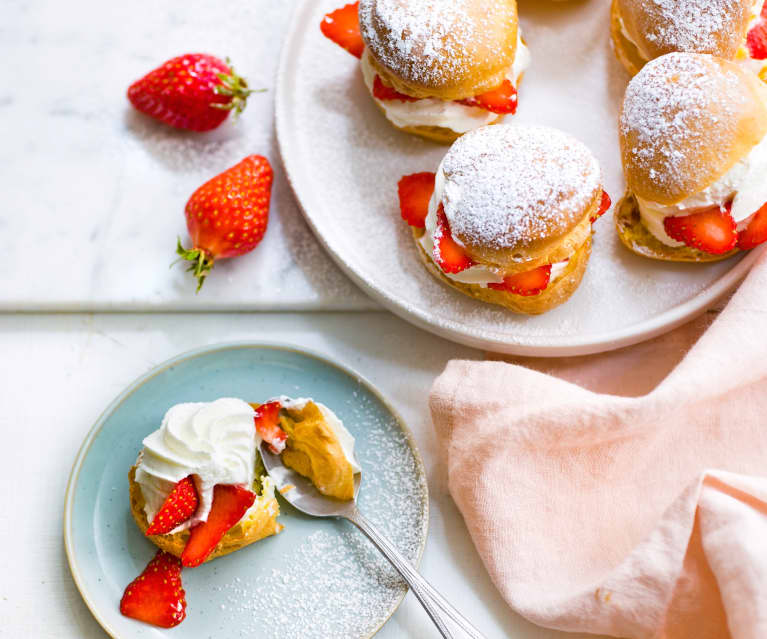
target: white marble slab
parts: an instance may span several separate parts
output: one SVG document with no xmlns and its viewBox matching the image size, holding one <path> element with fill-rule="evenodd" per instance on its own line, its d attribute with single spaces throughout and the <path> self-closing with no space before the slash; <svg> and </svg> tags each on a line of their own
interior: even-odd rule
<svg viewBox="0 0 767 639">
<path fill-rule="evenodd" d="M 155 310 L 364 309 L 377 307 L 331 263 L 306 226 L 282 170 L 274 136 L 273 105 L 276 66 L 283 35 L 295 2 L 291 0 L 166 0 L 161 3 L 144 0 L 121 3 L 81 0 L 67 2 L 4 0 L 0 25 L 0 53 L 7 75 L 0 89 L 0 193 L 0 238 L 3 248 L 4 276 L 0 282 L 0 310 Z M 200 295 L 195 296 L 193 279 L 178 265 L 170 270 L 177 236 L 187 237 L 182 209 L 196 187 L 252 152 L 269 156 L 276 172 L 269 229 L 261 245 L 250 255 L 217 266 Z M 269 90 L 253 97 L 241 120 L 206 134 L 178 132 L 134 112 L 124 95 L 130 83 L 169 57 L 194 50 L 230 57 L 252 86 Z"/>
<path fill-rule="evenodd" d="M 493 586 L 475 550 L 462 519 L 448 493 L 445 468 L 439 464 L 435 437 L 427 406 L 428 388 L 451 357 L 482 358 L 482 353 L 432 336 L 387 313 L 331 314 L 261 314 L 256 321 L 248 314 L 214 314 L 188 315 L 182 323 L 175 314 L 41 315 L 0 315 L 0 351 L 13 366 L 0 371 L 0 386 L 8 399 L 0 415 L 0 431 L 12 437 L 0 473 L 0 501 L 7 516 L 0 518 L 0 548 L 6 549 L 0 573 L 0 637 L 12 639 L 107 639 L 77 592 L 65 559 L 61 524 L 66 480 L 81 442 L 106 405 L 134 379 L 165 359 L 208 343 L 237 340 L 272 341 L 295 344 L 313 349 L 356 369 L 376 386 L 396 407 L 413 432 L 426 465 L 430 496 L 430 531 L 421 567 L 423 574 L 471 618 L 488 639 L 599 639 L 593 635 L 564 634 L 536 627 L 510 611 Z M 376 639 L 432 639 L 439 635 L 411 593 Z M 248 639 L 258 639 L 270 633 L 255 627 Z"/>
</svg>

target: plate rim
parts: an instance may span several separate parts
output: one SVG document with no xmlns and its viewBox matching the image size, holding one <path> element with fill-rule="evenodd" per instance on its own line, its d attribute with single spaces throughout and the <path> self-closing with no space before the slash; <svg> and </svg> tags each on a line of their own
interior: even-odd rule
<svg viewBox="0 0 767 639">
<path fill-rule="evenodd" d="M 466 325 L 443 320 L 439 316 L 421 311 L 390 295 L 355 271 L 353 267 L 320 231 L 309 211 L 310 198 L 299 187 L 294 177 L 299 172 L 293 168 L 299 164 L 300 152 L 294 152 L 286 121 L 289 117 L 288 86 L 291 80 L 287 70 L 299 39 L 301 23 L 309 18 L 304 14 L 316 5 L 316 0 L 301 0 L 295 7 L 283 44 L 278 65 L 275 92 L 275 126 L 277 142 L 286 177 L 305 220 L 320 243 L 345 274 L 366 293 L 396 315 L 416 326 L 446 339 L 472 347 L 512 355 L 546 357 L 563 357 L 594 354 L 614 350 L 649 340 L 677 328 L 705 312 L 720 299 L 729 293 L 748 273 L 761 254 L 767 251 L 767 246 L 752 249 L 728 271 L 688 300 L 651 317 L 623 328 L 589 337 L 573 337 L 553 336 L 542 339 L 535 337 L 516 337 L 495 332 L 487 332 L 482 336 Z"/>
<path fill-rule="evenodd" d="M 420 566 L 428 539 L 430 510 L 430 499 L 427 472 L 413 432 L 393 405 L 368 379 L 346 364 L 336 361 L 317 351 L 285 342 L 237 340 L 204 345 L 180 353 L 157 364 L 128 384 L 101 412 L 85 436 L 77 452 L 66 485 L 63 519 L 63 536 L 67 563 L 75 585 L 84 603 L 103 630 L 113 639 L 129 639 L 120 635 L 100 613 L 97 607 L 86 593 L 86 588 L 78 567 L 72 534 L 72 513 L 74 505 L 74 493 L 84 461 L 95 439 L 102 429 L 106 421 L 128 397 L 150 380 L 181 362 L 206 354 L 222 351 L 245 349 L 262 349 L 291 352 L 317 360 L 338 370 L 355 379 L 378 399 L 395 419 L 406 438 L 413 455 L 424 490 L 422 537 L 414 564 L 416 568 Z M 390 611 L 370 633 L 361 639 L 370 639 L 387 623 L 399 608 L 410 589 L 406 587 L 402 595 L 398 597 Z"/>
</svg>

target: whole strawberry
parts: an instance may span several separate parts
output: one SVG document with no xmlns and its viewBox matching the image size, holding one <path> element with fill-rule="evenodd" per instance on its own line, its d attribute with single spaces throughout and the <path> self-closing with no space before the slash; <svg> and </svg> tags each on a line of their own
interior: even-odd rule
<svg viewBox="0 0 767 639">
<path fill-rule="evenodd" d="M 197 189 L 187 203 L 185 211 L 187 226 L 193 245 L 192 249 L 185 249 L 178 239 L 177 254 L 183 259 L 192 262 L 188 269 L 198 280 L 198 292 L 217 259 L 237 257 L 253 250 L 261 240 L 267 228 L 273 172 L 267 159 L 257 155 L 251 155 L 212 179 Z"/>
<path fill-rule="evenodd" d="M 169 60 L 130 86 L 127 92 L 127 97 L 135 108 L 145 114 L 177 128 L 196 131 L 205 131 L 217 128 L 227 117 L 231 110 L 237 115 L 244 110 L 248 96 L 253 92 L 248 86 L 246 81 L 235 73 L 230 64 L 208 54 L 186 54 Z"/>
</svg>

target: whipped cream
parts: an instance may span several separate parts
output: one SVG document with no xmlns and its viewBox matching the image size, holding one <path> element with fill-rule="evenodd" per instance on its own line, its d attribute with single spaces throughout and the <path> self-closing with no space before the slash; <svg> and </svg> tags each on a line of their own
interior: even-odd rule
<svg viewBox="0 0 767 639">
<path fill-rule="evenodd" d="M 358 462 L 354 453 L 355 439 L 334 412 L 325 405 L 310 398 L 291 398 L 284 395 L 269 401 L 279 401 L 283 408 L 295 410 L 299 411 L 304 409 L 307 404 L 311 402 L 315 403 L 321 412 L 326 422 L 337 438 L 340 444 L 345 457 L 352 467 L 354 474 L 359 473 L 362 469 Z"/>
<path fill-rule="evenodd" d="M 181 531 L 207 519 L 212 503 L 214 486 L 218 484 L 241 485 L 251 489 L 254 478 L 254 466 L 260 439 L 256 433 L 254 423 L 255 412 L 249 404 L 240 399 L 224 398 L 210 402 L 177 404 L 167 411 L 160 427 L 143 440 L 143 448 L 135 475 L 136 482 L 140 485 L 146 502 L 145 511 L 148 521 L 152 521 L 175 484 L 189 475 L 193 475 L 200 502 L 197 512 L 172 532 Z"/>
<path fill-rule="evenodd" d="M 494 122 L 498 115 L 478 107 L 464 105 L 454 101 L 426 98 L 411 102 L 405 102 L 397 100 L 379 100 L 372 95 L 376 72 L 370 61 L 370 53 L 366 48 L 361 59 L 361 68 L 364 81 L 375 102 L 383 108 L 386 116 L 395 126 L 402 128 L 421 126 L 431 126 L 448 128 L 458 133 L 463 133 Z M 531 62 L 531 54 L 523 42 L 518 28 L 517 47 L 514 62 L 506 77 L 517 87 L 520 78 Z"/>
<path fill-rule="evenodd" d="M 728 201 L 732 200 L 731 214 L 739 231 L 746 228 L 754 215 L 767 201 L 767 136 L 764 137 L 747 155 L 730 169 L 725 175 L 702 191 L 672 205 L 664 205 L 637 197 L 641 220 L 650 233 L 665 245 L 675 247 L 684 246 L 684 243 L 676 241 L 667 234 L 664 227 L 664 220 L 668 217 L 679 217 L 692 214 L 701 209 L 717 206 L 723 207 Z"/>
<path fill-rule="evenodd" d="M 437 212 L 443 197 L 445 188 L 445 179 L 442 162 L 437 171 L 435 181 L 435 188 L 429 203 L 428 215 L 425 221 L 425 232 L 419 240 L 421 246 L 431 259 L 434 248 L 434 240 L 437 224 Z M 458 273 L 448 273 L 442 270 L 438 263 L 433 262 L 447 278 L 460 283 L 478 285 L 486 289 L 490 283 L 499 284 L 504 282 L 504 273 L 502 269 L 482 264 L 476 264 Z M 569 258 L 564 261 L 552 264 L 552 269 L 550 277 L 550 284 L 561 277 L 569 262 Z M 458 239 L 453 238 L 456 243 L 461 244 Z"/>
</svg>

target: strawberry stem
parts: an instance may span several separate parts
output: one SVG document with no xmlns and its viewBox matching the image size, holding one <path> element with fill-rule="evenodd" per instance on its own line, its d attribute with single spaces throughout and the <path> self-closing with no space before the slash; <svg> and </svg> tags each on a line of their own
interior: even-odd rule
<svg viewBox="0 0 767 639">
<path fill-rule="evenodd" d="M 235 120 L 244 110 L 247 104 L 247 99 L 251 94 L 265 91 L 265 89 L 254 90 L 249 88 L 246 80 L 236 73 L 228 56 L 225 60 L 230 70 L 229 74 L 222 73 L 216 74 L 222 84 L 215 87 L 215 93 L 227 96 L 231 98 L 227 103 L 215 103 L 210 105 L 214 108 L 233 111 Z"/>
<path fill-rule="evenodd" d="M 195 293 L 199 293 L 205 279 L 214 265 L 214 258 L 202 249 L 195 248 L 191 249 L 186 249 L 182 246 L 180 236 L 177 241 L 177 247 L 176 252 L 180 258 L 192 262 L 186 270 L 193 273 L 199 282 Z"/>
</svg>

